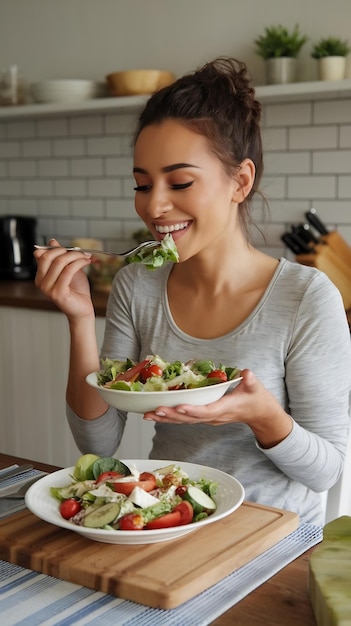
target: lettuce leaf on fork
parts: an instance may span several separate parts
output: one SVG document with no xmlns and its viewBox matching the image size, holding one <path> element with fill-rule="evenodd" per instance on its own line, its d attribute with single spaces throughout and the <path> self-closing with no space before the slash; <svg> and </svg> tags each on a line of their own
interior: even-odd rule
<svg viewBox="0 0 351 626">
<path fill-rule="evenodd" d="M 161 267 L 168 262 L 179 262 L 179 257 L 176 245 L 171 234 L 167 233 L 160 243 L 160 246 L 149 250 L 140 250 L 137 254 L 127 257 L 127 263 L 141 263 L 145 265 L 148 270 L 155 270 Z"/>
</svg>

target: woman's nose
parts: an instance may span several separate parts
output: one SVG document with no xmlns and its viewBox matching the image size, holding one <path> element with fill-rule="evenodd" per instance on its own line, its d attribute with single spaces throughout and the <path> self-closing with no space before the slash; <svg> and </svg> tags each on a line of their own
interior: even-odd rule
<svg viewBox="0 0 351 626">
<path fill-rule="evenodd" d="M 156 190 L 154 187 L 148 195 L 148 199 L 146 209 L 149 215 L 154 218 L 158 217 L 172 209 L 173 205 L 169 196 L 166 191 Z"/>
</svg>

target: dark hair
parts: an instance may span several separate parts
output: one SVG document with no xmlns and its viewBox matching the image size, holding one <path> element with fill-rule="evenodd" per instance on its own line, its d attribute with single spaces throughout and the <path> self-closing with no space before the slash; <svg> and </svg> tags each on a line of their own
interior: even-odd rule
<svg viewBox="0 0 351 626">
<path fill-rule="evenodd" d="M 240 217 L 242 225 L 248 237 L 248 226 L 251 221 L 249 202 L 257 191 L 263 170 L 262 144 L 260 131 L 261 105 L 255 98 L 255 91 L 249 84 L 251 79 L 244 62 L 228 58 L 218 58 L 191 73 L 184 75 L 169 86 L 163 88 L 151 96 L 140 115 L 135 136 L 135 142 L 141 131 L 147 126 L 160 123 L 166 119 L 176 119 L 194 131 L 207 137 L 213 151 L 223 163 L 228 173 L 232 173 L 246 157 L 252 160 L 256 170 L 253 186 L 248 196 L 241 204 Z"/>
</svg>

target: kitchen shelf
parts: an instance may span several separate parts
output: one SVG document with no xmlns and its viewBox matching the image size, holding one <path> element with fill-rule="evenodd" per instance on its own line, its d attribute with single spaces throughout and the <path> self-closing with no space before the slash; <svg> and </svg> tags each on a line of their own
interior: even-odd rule
<svg viewBox="0 0 351 626">
<path fill-rule="evenodd" d="M 111 97 L 68 103 L 31 104 L 9 107 L 0 107 L 0 120 L 19 118 L 66 115 L 71 115 L 95 113 L 124 112 L 136 111 L 144 105 L 149 96 L 126 96 L 124 97 Z M 261 103 L 266 103 L 327 99 L 337 99 L 351 96 L 351 79 L 337 81 L 320 81 L 261 86 L 256 86 L 256 96 Z"/>
<path fill-rule="evenodd" d="M 336 99 L 349 97 L 351 94 L 351 79 L 336 81 L 321 81 L 293 83 L 288 84 L 261 86 L 256 87 L 256 93 L 257 97 L 262 103 L 292 101 L 314 100 L 325 99 Z"/>
<path fill-rule="evenodd" d="M 126 112 L 136 110 L 140 108 L 146 103 L 148 96 L 127 96 L 123 97 L 114 97 L 98 98 L 90 100 L 62 103 L 51 103 L 29 104 L 17 106 L 4 107 L 0 107 L 0 120 L 5 119 L 66 115 L 72 115 L 105 112 Z"/>
</svg>

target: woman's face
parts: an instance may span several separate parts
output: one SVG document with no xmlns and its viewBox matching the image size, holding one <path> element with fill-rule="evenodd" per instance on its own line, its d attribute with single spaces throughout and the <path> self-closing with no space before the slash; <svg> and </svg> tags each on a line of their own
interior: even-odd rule
<svg viewBox="0 0 351 626">
<path fill-rule="evenodd" d="M 196 254 L 217 240 L 220 244 L 222 236 L 228 236 L 228 228 L 233 233 L 237 218 L 237 211 L 233 203 L 239 188 L 239 183 L 225 172 L 224 165 L 211 150 L 207 138 L 194 132 L 175 120 L 167 120 L 158 125 L 151 125 L 144 128 L 137 139 L 134 152 L 135 202 L 136 211 L 152 233 L 159 240 L 167 233 L 171 233 L 176 243 L 182 261 Z"/>
</svg>

